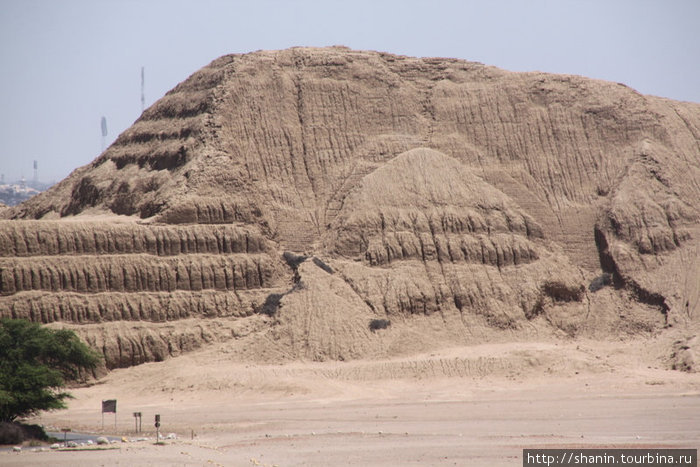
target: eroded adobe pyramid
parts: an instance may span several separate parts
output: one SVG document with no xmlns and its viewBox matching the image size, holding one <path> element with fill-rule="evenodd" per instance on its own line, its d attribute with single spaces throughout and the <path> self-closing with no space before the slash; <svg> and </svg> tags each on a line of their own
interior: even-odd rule
<svg viewBox="0 0 700 467">
<path fill-rule="evenodd" d="M 100 156 L 46 192 L 2 214 L 10 220 L 0 223 L 0 314 L 71 326 L 106 354 L 108 368 L 161 359 L 212 342 L 226 340 L 244 357 L 271 359 L 341 359 L 405 353 L 452 343 L 546 332 L 602 336 L 653 332 L 669 325 L 694 327 L 700 322 L 700 105 L 642 95 L 623 85 L 573 76 L 509 72 L 462 60 L 408 57 L 338 48 L 301 48 L 221 57 L 188 78 L 151 107 Z"/>
</svg>

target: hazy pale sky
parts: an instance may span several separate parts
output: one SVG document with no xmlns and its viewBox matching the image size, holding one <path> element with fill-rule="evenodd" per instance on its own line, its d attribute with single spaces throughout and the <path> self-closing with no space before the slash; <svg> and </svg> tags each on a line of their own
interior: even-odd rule
<svg viewBox="0 0 700 467">
<path fill-rule="evenodd" d="M 147 107 L 199 68 L 224 54 L 303 46 L 345 45 L 355 49 L 372 49 L 413 56 L 444 56 L 476 61 L 514 71 L 540 71 L 574 74 L 625 83 L 639 92 L 700 103 L 700 0 L 457 0 L 453 1 L 371 0 L 252 0 L 246 1 L 178 0 L 0 0 L 0 171 L 7 181 L 33 176 L 32 161 L 38 160 L 40 181 L 61 180 L 74 169 L 95 159 L 101 151 L 100 117 L 107 117 L 108 145 L 140 116 L 141 67 L 145 66 Z"/>
</svg>

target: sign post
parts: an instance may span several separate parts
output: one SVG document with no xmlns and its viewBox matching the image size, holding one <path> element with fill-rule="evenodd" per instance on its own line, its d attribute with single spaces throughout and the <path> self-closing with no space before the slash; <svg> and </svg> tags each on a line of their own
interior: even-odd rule
<svg viewBox="0 0 700 467">
<path fill-rule="evenodd" d="M 142 413 L 140 412 L 133 412 L 133 414 L 135 421 L 135 432 L 138 433 L 141 431 L 141 425 Z"/>
<path fill-rule="evenodd" d="M 117 427 L 117 402 L 116 398 L 111 400 L 102 400 L 102 429 L 104 432 L 104 413 L 114 413 L 114 419 L 115 431 Z"/>
<path fill-rule="evenodd" d="M 156 414 L 155 417 L 155 425 L 157 433 L 157 443 L 159 443 L 160 442 L 159 437 L 160 419 L 160 414 Z"/>
</svg>

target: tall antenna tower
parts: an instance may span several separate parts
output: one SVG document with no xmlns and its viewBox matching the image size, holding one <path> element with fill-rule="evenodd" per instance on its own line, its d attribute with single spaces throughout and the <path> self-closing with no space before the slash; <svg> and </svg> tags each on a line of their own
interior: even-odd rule
<svg viewBox="0 0 700 467">
<path fill-rule="evenodd" d="M 142 112 L 144 111 L 145 107 L 145 96 L 144 92 L 145 78 L 145 73 L 143 65 L 141 68 L 141 100 Z"/>
<path fill-rule="evenodd" d="M 37 160 L 34 160 L 33 163 L 33 182 L 35 186 L 38 182 L 38 164 Z"/>
<path fill-rule="evenodd" d="M 107 123 L 106 118 L 102 115 L 101 122 L 101 130 L 102 140 L 101 138 L 102 151 L 106 150 L 105 149 L 105 145 L 106 137 L 108 133 L 107 128 Z"/>
</svg>

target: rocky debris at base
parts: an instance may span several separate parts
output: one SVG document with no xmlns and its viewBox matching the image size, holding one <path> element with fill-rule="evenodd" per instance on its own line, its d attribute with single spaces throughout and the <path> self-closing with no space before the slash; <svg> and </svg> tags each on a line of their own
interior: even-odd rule
<svg viewBox="0 0 700 467">
<path fill-rule="evenodd" d="M 672 369 L 690 373 L 695 373 L 700 371 L 700 340 L 697 335 L 688 338 L 676 341 L 673 345 L 672 353 L 670 357 Z"/>
</svg>

